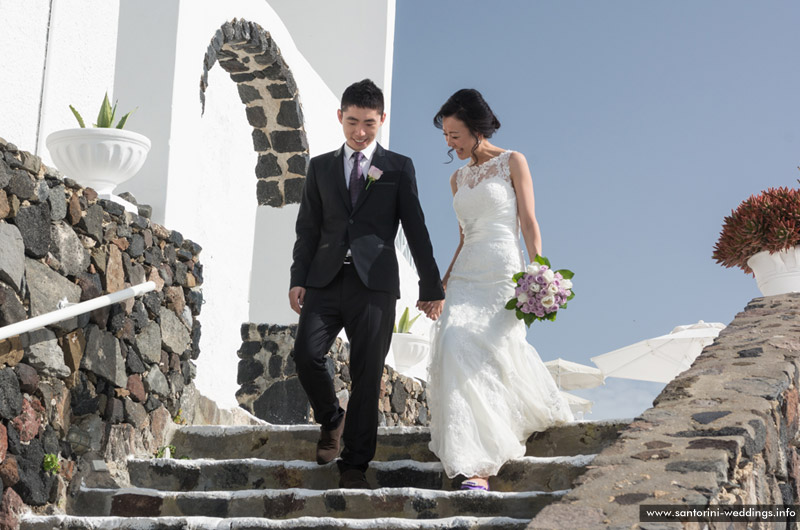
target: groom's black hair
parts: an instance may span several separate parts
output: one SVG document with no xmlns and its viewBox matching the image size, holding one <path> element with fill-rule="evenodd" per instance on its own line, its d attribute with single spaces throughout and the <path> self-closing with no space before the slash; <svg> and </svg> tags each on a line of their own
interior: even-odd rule
<svg viewBox="0 0 800 530">
<path fill-rule="evenodd" d="M 376 110 L 382 115 L 384 111 L 384 100 L 382 91 L 369 78 L 364 80 L 354 83 L 345 89 L 341 101 L 341 110 L 343 111 L 352 106 Z"/>
</svg>

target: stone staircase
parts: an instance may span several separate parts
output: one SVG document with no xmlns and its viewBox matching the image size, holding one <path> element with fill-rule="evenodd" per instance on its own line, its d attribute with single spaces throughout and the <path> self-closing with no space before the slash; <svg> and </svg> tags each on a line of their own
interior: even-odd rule
<svg viewBox="0 0 800 530">
<path fill-rule="evenodd" d="M 508 463 L 491 482 L 491 492 L 459 491 L 460 479 L 449 480 L 427 446 L 429 431 L 421 427 L 381 428 L 376 456 L 366 477 L 376 490 L 338 490 L 338 472 L 334 463 L 322 467 L 311 461 L 319 431 L 317 426 L 195 426 L 178 428 L 172 439 L 176 458 L 129 459 L 127 467 L 131 487 L 113 489 L 82 487 L 72 506 L 70 515 L 24 516 L 21 526 L 22 530 L 85 529 L 251 529 L 274 528 L 313 529 L 355 528 L 368 529 L 524 529 L 540 509 L 564 495 L 600 450 L 614 441 L 628 421 L 579 422 L 532 435 L 528 442 L 526 457 Z"/>
</svg>

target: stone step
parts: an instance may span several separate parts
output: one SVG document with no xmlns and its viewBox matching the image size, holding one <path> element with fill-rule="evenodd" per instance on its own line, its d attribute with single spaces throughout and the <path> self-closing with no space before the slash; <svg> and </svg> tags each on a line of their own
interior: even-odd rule
<svg viewBox="0 0 800 530">
<path fill-rule="evenodd" d="M 196 492 L 167 492 L 138 488 L 111 489 L 95 488 L 81 488 L 73 507 L 73 515 L 86 516 L 158 517 L 164 516 L 183 517 L 199 516 L 220 518 L 237 517 L 262 517 L 270 519 L 283 519 L 326 516 L 336 518 L 366 519 L 385 518 L 430 519 L 464 516 L 473 517 L 506 517 L 531 520 L 545 505 L 561 498 L 567 491 L 547 492 L 527 492 L 437 491 L 412 488 L 385 488 L 374 490 L 356 490 L 338 489 L 323 491 L 294 488 L 284 489 Z"/>
<path fill-rule="evenodd" d="M 319 427 L 315 425 L 266 425 L 262 426 L 188 426 L 177 429 L 171 442 L 176 448 L 176 456 L 196 459 L 205 458 L 229 459 L 250 458 L 259 458 L 271 460 L 309 460 L 314 458 L 316 443 L 319 437 Z M 526 455 L 546 457 L 596 454 L 615 440 L 631 420 L 610 420 L 596 422 L 582 421 L 555 427 L 543 432 L 534 434 L 528 439 Z M 422 462 L 433 462 L 437 460 L 428 448 L 430 433 L 426 427 L 384 427 L 379 429 L 375 461 L 414 460 Z"/>
<path fill-rule="evenodd" d="M 328 530 L 350 529 L 375 530 L 524 530 L 529 523 L 529 519 L 518 519 L 507 517 L 457 517 L 423 520 L 413 520 L 396 518 L 358 519 L 323 517 L 304 517 L 287 520 L 281 520 L 258 518 L 235 518 L 225 519 L 206 517 L 143 517 L 135 518 L 113 517 L 39 516 L 28 515 L 21 521 L 20 530 L 84 530 L 88 528 L 95 530 L 244 530 L 267 529 Z"/>
<path fill-rule="evenodd" d="M 295 460 L 282 461 L 255 459 L 210 460 L 158 459 L 128 459 L 127 464 L 131 484 L 136 487 L 168 491 L 197 491 L 302 488 L 316 490 L 334 489 L 338 487 L 339 472 L 335 464 L 320 466 L 312 462 Z M 574 457 L 527 457 L 506 463 L 497 476 L 491 479 L 490 486 L 493 491 L 557 491 L 571 488 L 576 478 L 585 472 L 595 455 L 583 455 Z M 462 479 L 449 479 L 438 462 L 419 462 L 408 460 L 399 460 L 392 462 L 373 462 L 367 473 L 367 480 L 375 487 L 411 487 L 436 490 L 457 490 Z"/>
</svg>

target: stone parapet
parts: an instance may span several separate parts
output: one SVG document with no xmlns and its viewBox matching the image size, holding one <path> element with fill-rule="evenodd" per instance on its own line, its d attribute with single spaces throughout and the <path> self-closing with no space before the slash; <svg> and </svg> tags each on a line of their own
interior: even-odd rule
<svg viewBox="0 0 800 530">
<path fill-rule="evenodd" d="M 729 528 L 729 523 L 640 523 L 639 511 L 642 504 L 691 505 L 702 506 L 732 504 L 797 505 L 800 500 L 800 456 L 798 452 L 798 380 L 800 365 L 800 293 L 753 299 L 710 346 L 706 347 L 691 367 L 668 384 L 650 408 L 632 422 L 615 443 L 604 450 L 596 457 L 589 471 L 578 480 L 578 486 L 557 503 L 544 508 L 528 526 L 529 530 L 573 528 L 642 528 Z M 785 528 L 783 523 L 769 523 L 762 528 Z"/>
<path fill-rule="evenodd" d="M 163 442 L 171 424 L 190 415 L 184 404 L 185 390 L 192 389 L 201 327 L 197 319 L 202 303 L 203 268 L 199 260 L 200 246 L 149 219 L 150 207 L 140 206 L 138 215 L 127 212 L 119 204 L 98 198 L 97 193 L 45 166 L 39 158 L 0 138 L 0 327 L 56 310 L 62 300 L 75 304 L 151 280 L 158 285 L 155 291 L 0 342 L 0 473 L 4 488 L 1 512 L 8 514 L 17 500 L 41 509 L 64 509 L 68 483 L 83 474 L 90 461 L 123 461 L 131 454 L 153 454 Z"/>
<path fill-rule="evenodd" d="M 238 353 L 241 360 L 238 368 L 238 382 L 241 386 L 235 395 L 241 407 L 257 417 L 274 424 L 300 424 L 313 422 L 313 412 L 297 376 L 294 358 L 294 343 L 297 325 L 286 326 L 248 323 L 242 325 L 241 331 L 243 343 Z M 379 403 L 379 421 L 381 426 L 407 425 L 425 425 L 429 423 L 428 410 L 425 401 L 425 383 L 402 375 L 386 364 L 382 376 Z M 352 383 L 349 371 L 349 344 L 338 337 L 327 354 L 327 367 L 333 378 L 335 388 L 342 407 L 346 409 Z"/>
</svg>

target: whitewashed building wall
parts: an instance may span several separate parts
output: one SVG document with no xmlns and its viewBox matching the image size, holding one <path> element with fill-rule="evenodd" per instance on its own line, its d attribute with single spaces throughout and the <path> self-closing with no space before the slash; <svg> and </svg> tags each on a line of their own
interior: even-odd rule
<svg viewBox="0 0 800 530">
<path fill-rule="evenodd" d="M 297 81 L 311 157 L 339 147 L 343 140 L 336 113 L 341 92 L 349 83 L 369 77 L 384 89 L 390 116 L 395 0 L 269 0 L 0 0 L 0 45 L 7 51 L 0 62 L 0 135 L 53 165 L 43 141 L 53 131 L 77 126 L 67 106 L 71 103 L 93 122 L 105 92 L 118 101 L 121 112 L 136 108 L 126 128 L 149 136 L 153 146 L 139 175 L 116 191 L 130 191 L 140 203 L 153 206 L 152 219 L 203 245 L 205 305 L 200 316 L 203 330 L 196 382 L 201 391 L 224 406 L 235 406 L 236 376 L 242 322 L 290 324 L 297 321 L 288 306 L 287 292 L 297 204 L 276 208 L 257 205 L 255 167 L 257 158 L 244 108 L 231 77 L 217 65 L 209 71 L 205 115 L 201 115 L 199 82 L 206 48 L 221 24 L 239 17 L 258 24 L 271 34 Z M 387 147 L 389 126 L 387 122 L 378 141 Z M 408 305 L 416 290 L 413 284 L 403 290 L 411 295 L 399 305 Z M 404 281 L 417 282 L 413 269 L 404 272 Z M 353 38 L 354 26 L 366 36 L 363 42 Z"/>
</svg>

